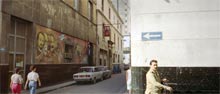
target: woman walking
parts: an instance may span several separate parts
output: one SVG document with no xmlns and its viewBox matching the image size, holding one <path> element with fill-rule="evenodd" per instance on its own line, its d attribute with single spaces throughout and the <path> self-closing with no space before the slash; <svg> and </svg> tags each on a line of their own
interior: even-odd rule
<svg viewBox="0 0 220 94">
<path fill-rule="evenodd" d="M 31 72 L 28 73 L 26 83 L 24 88 L 27 89 L 27 84 L 28 84 L 30 92 L 30 94 L 36 94 L 37 83 L 38 81 L 39 86 L 41 86 L 41 82 L 38 74 L 36 71 L 37 68 L 36 67 L 32 65 L 30 68 Z"/>
<path fill-rule="evenodd" d="M 22 76 L 19 74 L 20 70 L 19 68 L 15 68 L 15 72 L 14 73 L 11 77 L 10 87 L 12 91 L 12 94 L 20 94 L 21 90 L 21 85 L 23 81 Z"/>
</svg>

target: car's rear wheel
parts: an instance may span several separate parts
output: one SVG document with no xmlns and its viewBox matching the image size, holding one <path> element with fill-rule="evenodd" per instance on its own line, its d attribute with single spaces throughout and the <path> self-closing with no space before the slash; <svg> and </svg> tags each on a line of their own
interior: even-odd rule
<svg viewBox="0 0 220 94">
<path fill-rule="evenodd" d="M 94 85 L 96 82 L 96 78 L 94 78 L 92 82 Z"/>
<path fill-rule="evenodd" d="M 111 74 L 110 74 L 108 78 L 111 78 Z"/>
<path fill-rule="evenodd" d="M 101 79 L 102 82 L 104 80 L 104 76 L 102 76 Z"/>
<path fill-rule="evenodd" d="M 80 84 L 80 81 L 76 81 L 76 84 Z"/>
</svg>

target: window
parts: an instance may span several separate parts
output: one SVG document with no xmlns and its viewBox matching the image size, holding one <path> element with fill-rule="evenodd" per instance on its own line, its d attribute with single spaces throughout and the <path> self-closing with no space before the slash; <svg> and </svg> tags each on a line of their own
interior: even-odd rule
<svg viewBox="0 0 220 94">
<path fill-rule="evenodd" d="M 114 43 L 115 41 L 115 33 L 114 35 Z"/>
<path fill-rule="evenodd" d="M 105 25 L 105 23 L 103 23 L 102 32 L 102 37 L 104 38 Z"/>
<path fill-rule="evenodd" d="M 79 9 L 79 0 L 74 0 L 74 9 L 78 11 Z"/>
<path fill-rule="evenodd" d="M 10 29 L 8 38 L 9 46 L 8 44 L 9 49 L 8 47 L 9 55 L 9 70 L 12 71 L 15 69 L 13 68 L 19 67 L 21 70 L 22 71 L 24 70 L 24 67 L 26 63 L 26 58 L 27 42 L 27 37 L 30 24 L 30 23 L 27 22 L 23 20 L 15 18 L 12 18 L 11 21 L 11 31 Z M 22 74 L 20 75 L 24 76 L 23 72 L 20 73 Z"/>
<path fill-rule="evenodd" d="M 123 46 L 122 41 L 121 39 L 121 48 L 120 48 L 121 50 Z"/>
<path fill-rule="evenodd" d="M 73 61 L 72 60 L 73 54 L 72 56 L 73 51 L 73 49 L 72 51 L 73 46 L 68 44 L 65 44 L 64 55 L 64 61 L 65 63 L 69 63 Z"/>
<path fill-rule="evenodd" d="M 104 60 L 104 66 L 106 66 L 106 60 Z M 106 68 L 105 70 L 107 70 Z"/>
<path fill-rule="evenodd" d="M 125 14 L 125 17 L 127 17 L 127 14 Z"/>
<path fill-rule="evenodd" d="M 119 28 L 119 21 L 117 19 L 117 28 Z"/>
<path fill-rule="evenodd" d="M 118 50 L 120 46 L 119 41 L 119 36 L 117 40 L 118 44 Z"/>
<path fill-rule="evenodd" d="M 102 0 L 102 6 L 101 7 L 103 12 L 104 10 L 104 0 Z"/>
<path fill-rule="evenodd" d="M 111 19 L 111 9 L 109 7 L 109 19 Z"/>
<path fill-rule="evenodd" d="M 118 55 L 118 62 L 120 62 L 120 55 Z"/>
<path fill-rule="evenodd" d="M 93 72 L 93 68 L 81 68 L 80 71 L 83 72 Z"/>
<path fill-rule="evenodd" d="M 113 22 L 115 25 L 115 16 L 113 14 Z"/>
<path fill-rule="evenodd" d="M 125 28 L 127 28 L 127 25 L 125 25 Z"/>
<path fill-rule="evenodd" d="M 113 54 L 113 63 L 115 63 L 115 54 Z"/>
<path fill-rule="evenodd" d="M 88 4 L 88 17 L 91 21 L 92 20 L 93 14 L 93 6 L 91 1 L 89 1 Z"/>
<path fill-rule="evenodd" d="M 102 59 L 99 59 L 99 65 L 102 65 Z"/>
</svg>

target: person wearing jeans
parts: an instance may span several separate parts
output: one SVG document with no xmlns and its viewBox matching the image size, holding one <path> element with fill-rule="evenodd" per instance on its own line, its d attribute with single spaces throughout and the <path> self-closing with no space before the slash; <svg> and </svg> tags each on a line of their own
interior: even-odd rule
<svg viewBox="0 0 220 94">
<path fill-rule="evenodd" d="M 35 94 L 36 93 L 37 83 L 36 81 L 29 81 L 29 84 L 30 94 Z"/>
<path fill-rule="evenodd" d="M 39 86 L 41 86 L 41 82 L 38 74 L 36 71 L 36 67 L 35 66 L 31 66 L 30 68 L 31 72 L 28 73 L 27 78 L 27 79 L 24 89 L 27 89 L 27 84 L 28 84 L 30 92 L 30 94 L 36 94 L 37 83 L 38 81 Z"/>
</svg>

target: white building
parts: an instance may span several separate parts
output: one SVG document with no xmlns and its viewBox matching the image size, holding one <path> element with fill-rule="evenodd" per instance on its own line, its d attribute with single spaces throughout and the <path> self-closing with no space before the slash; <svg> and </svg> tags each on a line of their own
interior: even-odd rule
<svg viewBox="0 0 220 94">
<path fill-rule="evenodd" d="M 195 67 L 220 66 L 218 62 L 220 57 L 220 1 L 218 0 L 131 0 L 131 22 L 132 20 L 131 29 L 131 46 L 132 62 L 132 66 L 147 66 L 149 65 L 148 61 L 152 59 L 156 59 L 160 62 L 160 66 L 168 66 L 181 67 L 185 66 L 190 67 Z M 153 38 L 159 39 L 156 42 Z"/>
<path fill-rule="evenodd" d="M 149 68 L 149 63 L 152 59 L 156 59 L 158 62 L 159 70 L 162 78 L 166 77 L 173 84 L 170 84 L 174 91 L 173 93 L 179 93 L 184 94 L 189 92 L 195 94 L 209 93 L 212 94 L 219 94 L 220 85 L 219 84 L 220 71 L 219 70 L 220 66 L 219 62 L 220 54 L 220 0 L 131 0 L 131 64 L 134 69 L 134 73 L 141 73 L 139 74 L 135 74 L 131 77 L 134 78 L 133 84 L 136 85 L 134 90 L 141 92 L 136 94 L 143 94 L 144 90 L 140 90 L 145 88 L 146 82 L 141 82 L 147 80 L 140 78 L 144 78 L 146 73 Z"/>
</svg>

